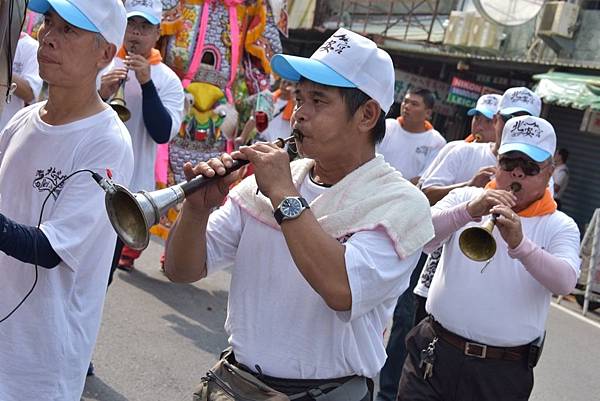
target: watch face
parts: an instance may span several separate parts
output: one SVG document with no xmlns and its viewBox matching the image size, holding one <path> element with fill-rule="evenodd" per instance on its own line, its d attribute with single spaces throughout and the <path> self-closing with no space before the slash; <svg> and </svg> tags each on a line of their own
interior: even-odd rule
<svg viewBox="0 0 600 401">
<path fill-rule="evenodd" d="M 287 198 L 283 200 L 280 209 L 284 217 L 291 218 L 297 217 L 301 213 L 302 209 L 302 205 L 300 201 L 296 198 Z"/>
</svg>

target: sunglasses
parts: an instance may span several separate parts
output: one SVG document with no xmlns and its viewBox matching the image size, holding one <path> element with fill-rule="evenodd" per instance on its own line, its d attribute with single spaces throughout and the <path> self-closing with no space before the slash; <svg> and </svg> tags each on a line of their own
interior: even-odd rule
<svg viewBox="0 0 600 401">
<path fill-rule="evenodd" d="M 530 114 L 526 112 L 516 112 L 512 114 L 500 114 L 500 116 L 504 122 L 505 123 L 506 123 L 511 119 L 515 117 L 524 116 L 526 116 Z"/>
<path fill-rule="evenodd" d="M 524 174 L 528 176 L 535 176 L 539 174 L 542 168 L 539 164 L 531 160 L 520 158 L 511 158 L 505 157 L 499 159 L 499 165 L 502 170 L 509 172 L 513 171 L 515 168 L 520 167 Z"/>
</svg>

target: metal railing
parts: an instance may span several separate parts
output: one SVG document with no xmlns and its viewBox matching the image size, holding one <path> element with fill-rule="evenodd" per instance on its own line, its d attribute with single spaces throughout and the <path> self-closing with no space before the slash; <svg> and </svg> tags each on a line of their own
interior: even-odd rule
<svg viewBox="0 0 600 401">
<path fill-rule="evenodd" d="M 362 33 L 378 35 L 391 39 L 406 41 L 421 41 L 438 43 L 442 41 L 445 29 L 444 22 L 448 19 L 450 11 L 456 8 L 458 0 L 382 0 L 368 1 L 343 0 L 327 2 L 332 15 L 322 21 L 322 25 L 326 28 L 333 29 L 343 27 Z"/>
</svg>

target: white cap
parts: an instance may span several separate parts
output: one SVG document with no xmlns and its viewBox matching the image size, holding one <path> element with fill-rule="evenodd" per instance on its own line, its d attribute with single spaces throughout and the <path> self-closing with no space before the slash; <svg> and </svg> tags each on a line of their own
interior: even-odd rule
<svg viewBox="0 0 600 401">
<path fill-rule="evenodd" d="M 470 109 L 467 113 L 468 116 L 472 116 L 478 113 L 483 114 L 487 119 L 492 119 L 495 114 L 497 113 L 499 104 L 502 96 L 497 94 L 485 94 L 480 97 L 477 102 L 475 108 Z"/>
<path fill-rule="evenodd" d="M 537 117 L 539 117 L 541 112 L 541 100 L 539 96 L 526 87 L 514 87 L 506 90 L 501 99 L 498 112 L 504 115 L 509 115 L 518 112 L 526 112 L 530 115 Z"/>
<path fill-rule="evenodd" d="M 272 58 L 271 65 L 275 73 L 285 79 L 295 82 L 299 81 L 301 77 L 320 84 L 345 88 L 357 88 L 369 96 L 378 103 L 383 112 L 387 113 L 394 100 L 394 92 L 395 76 L 393 63 L 388 53 L 381 49 L 372 41 L 356 33 L 340 27 L 310 58 L 278 54 Z"/>
<path fill-rule="evenodd" d="M 536 162 L 543 162 L 554 155 L 556 147 L 556 135 L 553 126 L 546 120 L 538 117 L 530 116 L 520 116 L 511 119 L 505 124 L 502 135 L 501 144 L 498 153 L 503 154 L 513 151 L 518 151 L 524 153 Z"/>
<path fill-rule="evenodd" d="M 162 17 L 162 11 L 163 9 L 161 0 L 126 0 L 125 5 L 127 13 L 127 18 L 138 16 L 145 18 L 149 22 L 154 25 L 160 24 Z"/>
<path fill-rule="evenodd" d="M 81 29 L 101 34 L 107 42 L 115 45 L 118 49 L 121 47 L 125 33 L 127 21 L 125 9 L 121 0 L 29 0 L 28 8 L 35 12 L 44 14 L 52 8 L 58 15 L 70 24 Z"/>
</svg>

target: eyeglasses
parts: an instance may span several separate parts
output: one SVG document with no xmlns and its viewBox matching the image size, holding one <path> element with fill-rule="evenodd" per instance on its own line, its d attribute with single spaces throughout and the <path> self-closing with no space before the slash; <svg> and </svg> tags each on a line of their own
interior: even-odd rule
<svg viewBox="0 0 600 401">
<path fill-rule="evenodd" d="M 135 22 L 131 20 L 127 20 L 127 29 L 132 31 L 134 30 L 142 34 L 143 35 L 147 35 L 155 31 L 157 26 L 146 22 Z"/>
<path fill-rule="evenodd" d="M 520 158 L 513 158 L 505 157 L 499 159 L 499 165 L 502 170 L 510 172 L 514 170 L 515 168 L 520 167 L 524 174 L 528 176 L 535 176 L 539 174 L 541 169 L 546 166 L 541 166 L 537 163 L 531 160 Z"/>
</svg>

